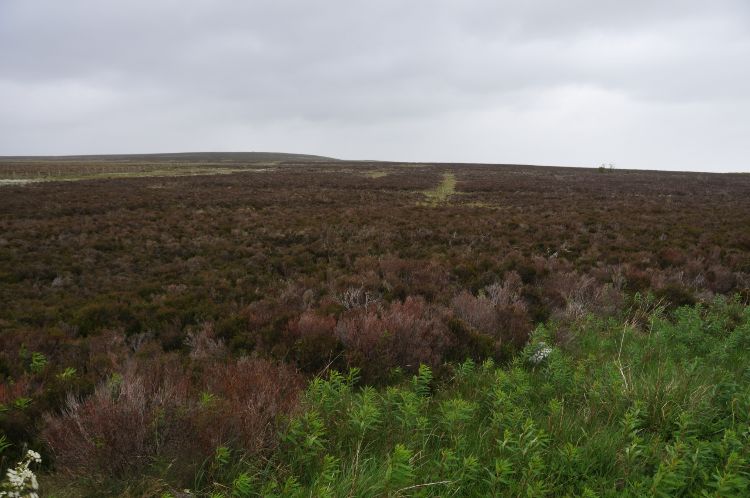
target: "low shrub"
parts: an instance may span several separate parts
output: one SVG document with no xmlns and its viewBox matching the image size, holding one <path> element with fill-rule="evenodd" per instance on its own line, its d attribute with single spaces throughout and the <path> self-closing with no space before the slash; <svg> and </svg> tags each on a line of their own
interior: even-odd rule
<svg viewBox="0 0 750 498">
<path fill-rule="evenodd" d="M 340 356 L 341 350 L 341 345 L 335 333 L 336 319 L 331 316 L 324 316 L 312 311 L 306 311 L 300 317 L 289 324 L 289 330 L 295 340 L 294 351 L 294 358 L 297 364 L 302 370 L 315 373 L 326 367 Z"/>
<path fill-rule="evenodd" d="M 361 369 L 363 379 L 370 382 L 382 381 L 391 369 L 399 366 L 407 371 L 416 371 L 420 364 L 439 366 L 452 340 L 440 310 L 427 304 L 421 297 L 409 297 L 403 302 L 396 302 L 382 310 L 368 309 L 357 309 L 345 315 L 337 322 L 336 333 L 344 348 L 345 359 L 350 367 L 357 367 Z"/>
<path fill-rule="evenodd" d="M 231 363 L 208 367 L 197 380 L 175 358 L 160 363 L 131 361 L 124 370 L 111 376 L 107 381 L 98 386 L 91 396 L 81 399 L 70 396 L 61 414 L 49 413 L 44 417 L 42 437 L 54 457 L 56 470 L 73 476 L 132 477 L 145 474 L 149 469 L 167 462 L 165 478 L 184 484 L 191 482 L 199 466 L 221 445 L 228 445 L 247 455 L 257 455 L 273 447 L 279 417 L 292 412 L 301 386 L 300 377 L 291 369 L 266 360 L 243 358 Z"/>
<path fill-rule="evenodd" d="M 678 284 L 674 283 L 670 283 L 658 289 L 654 292 L 655 296 L 661 299 L 672 308 L 675 308 L 681 306 L 692 305 L 696 303 L 696 299 L 689 290 Z"/>
<path fill-rule="evenodd" d="M 512 350 L 523 347 L 533 326 L 527 310 L 527 306 L 524 300 L 523 283 L 518 273 L 511 271 L 506 276 L 502 283 L 496 283 L 486 287 L 477 298 L 465 290 L 451 300 L 452 309 L 457 316 L 477 331 L 490 337 L 499 342 L 503 348 Z"/>
</svg>

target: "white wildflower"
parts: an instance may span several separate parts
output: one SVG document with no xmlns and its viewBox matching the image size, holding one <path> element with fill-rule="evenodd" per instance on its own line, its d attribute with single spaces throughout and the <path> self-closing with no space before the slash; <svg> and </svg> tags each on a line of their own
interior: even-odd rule
<svg viewBox="0 0 750 498">
<path fill-rule="evenodd" d="M 37 463 L 41 463 L 41 455 L 37 452 L 32 450 L 28 450 L 27 453 L 27 457 L 31 459 L 33 461 Z"/>
<path fill-rule="evenodd" d="M 534 365 L 538 365 L 545 361 L 549 356 L 552 352 L 552 348 L 548 346 L 543 342 L 538 342 L 536 349 L 529 359 L 529 362 Z"/>
<path fill-rule="evenodd" d="M 6 480 L 0 482 L 0 498 L 38 498 L 38 483 L 37 478 L 33 471 L 29 469 L 30 463 L 41 463 L 41 455 L 37 452 L 29 450 L 21 461 L 16 464 L 15 468 L 8 469 L 6 473 Z"/>
</svg>

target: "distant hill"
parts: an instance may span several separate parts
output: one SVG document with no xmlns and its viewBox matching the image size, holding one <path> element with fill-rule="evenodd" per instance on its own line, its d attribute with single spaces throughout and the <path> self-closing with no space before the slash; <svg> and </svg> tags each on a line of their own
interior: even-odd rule
<svg viewBox="0 0 750 498">
<path fill-rule="evenodd" d="M 94 162 L 98 163 L 107 162 L 121 163 L 140 162 L 176 162 L 183 163 L 188 162 L 205 163 L 228 162 L 232 163 L 245 162 L 295 161 L 308 162 L 328 162 L 337 160 L 332 158 L 314 155 L 270 152 L 187 152 L 183 153 L 126 154 L 98 155 L 39 156 L 0 156 L 0 162 L 10 161 L 17 162 Z"/>
</svg>

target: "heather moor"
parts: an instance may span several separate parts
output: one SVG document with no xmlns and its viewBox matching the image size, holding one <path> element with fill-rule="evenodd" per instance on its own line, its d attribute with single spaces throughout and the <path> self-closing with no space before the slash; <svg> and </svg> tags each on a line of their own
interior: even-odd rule
<svg viewBox="0 0 750 498">
<path fill-rule="evenodd" d="M 40 454 L 23 464 L 45 496 L 668 496 L 679 495 L 742 496 L 748 491 L 750 447 L 750 306 L 750 176 L 499 165 L 357 162 L 305 157 L 146 157 L 1 161 L 0 178 L 28 180 L 0 186 L 0 422 L 3 476 L 23 463 L 28 449 Z"/>
</svg>

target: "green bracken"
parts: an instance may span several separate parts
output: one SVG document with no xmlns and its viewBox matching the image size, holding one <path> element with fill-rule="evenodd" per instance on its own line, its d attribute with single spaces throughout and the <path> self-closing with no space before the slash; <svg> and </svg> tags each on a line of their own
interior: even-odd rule
<svg viewBox="0 0 750 498">
<path fill-rule="evenodd" d="M 750 479 L 750 309 L 735 301 L 719 299 L 709 306 L 682 307 L 668 316 L 657 306 L 638 320 L 587 318 L 563 344 L 559 342 L 539 361 L 539 344 L 554 344 L 554 325 L 538 328 L 524 352 L 506 365 L 468 361 L 454 367 L 449 380 L 433 381 L 431 371 L 423 366 L 416 377 L 386 388 L 359 387 L 356 369 L 345 376 L 335 372 L 311 382 L 300 414 L 291 419 L 270 462 L 235 479 L 235 495 L 245 496 L 747 496 Z"/>
</svg>

